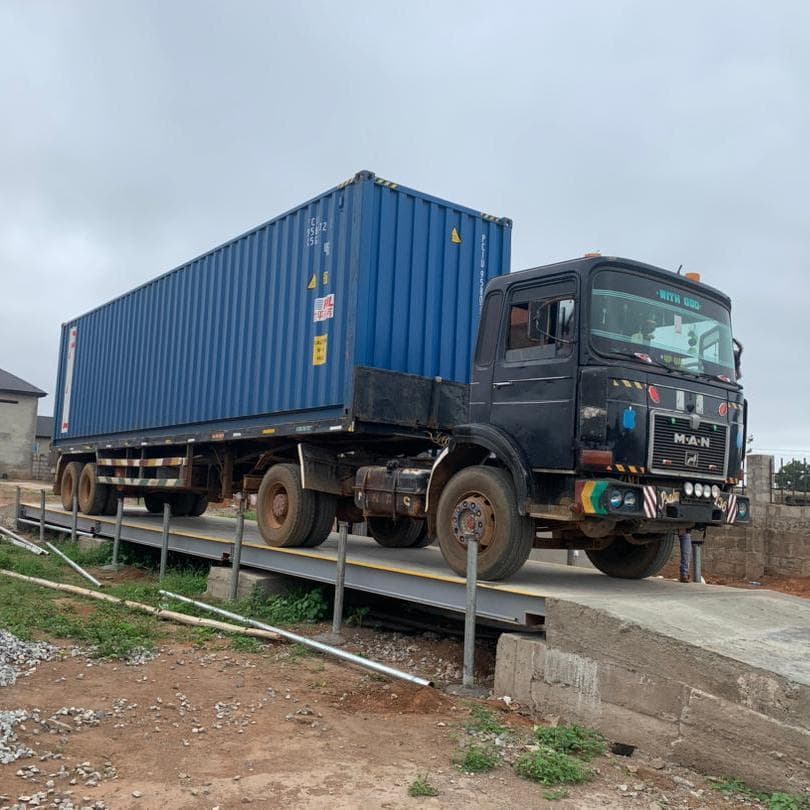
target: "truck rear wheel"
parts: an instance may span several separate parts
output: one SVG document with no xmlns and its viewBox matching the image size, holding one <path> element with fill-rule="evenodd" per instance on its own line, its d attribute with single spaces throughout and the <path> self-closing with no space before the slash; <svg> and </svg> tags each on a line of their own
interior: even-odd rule
<svg viewBox="0 0 810 810">
<path fill-rule="evenodd" d="M 298 466 L 291 464 L 276 464 L 268 469 L 263 478 L 258 492 L 256 513 L 259 530 L 262 538 L 267 545 L 274 547 L 294 547 L 304 545 L 311 533 L 315 523 L 317 502 L 316 492 L 302 488 Z"/>
<path fill-rule="evenodd" d="M 208 499 L 206 495 L 200 494 L 195 494 L 192 506 L 188 514 L 195 517 L 204 514 L 208 507 Z"/>
<path fill-rule="evenodd" d="M 640 579 L 655 575 L 660 571 L 671 557 L 675 541 L 675 533 L 665 533 L 657 535 L 650 535 L 650 542 L 642 545 L 631 543 L 622 537 L 617 537 L 603 550 L 586 550 L 586 554 L 593 565 L 602 572 L 611 577 L 630 579 Z"/>
<path fill-rule="evenodd" d="M 425 523 L 405 516 L 399 516 L 395 518 L 379 517 L 367 517 L 368 534 L 381 546 L 389 548 L 411 548 L 420 540 Z"/>
<path fill-rule="evenodd" d="M 163 509 L 164 499 L 159 496 L 151 494 L 143 495 L 143 500 L 146 510 L 153 514 L 161 513 Z"/>
<path fill-rule="evenodd" d="M 70 462 L 66 466 L 62 474 L 60 491 L 61 501 L 63 508 L 68 511 L 72 510 L 73 499 L 78 493 L 78 484 L 82 470 L 82 462 Z"/>
<path fill-rule="evenodd" d="M 510 477 L 500 469 L 482 466 L 474 466 L 462 470 L 452 477 L 440 496 L 437 513 L 437 535 L 442 554 L 452 570 L 460 576 L 466 576 L 467 562 L 467 544 L 464 538 L 469 532 L 476 536 L 479 545 L 478 562 L 478 578 L 485 580 L 496 580 L 506 578 L 520 569 L 527 559 L 532 549 L 534 540 L 534 525 L 532 519 L 519 514 L 516 503 L 516 493 Z"/>
<path fill-rule="evenodd" d="M 99 515 L 104 514 L 111 489 L 107 484 L 100 484 L 97 479 L 97 467 L 95 463 L 88 463 L 83 468 L 79 477 L 78 490 L 79 509 L 85 515 Z"/>
<path fill-rule="evenodd" d="M 318 547 L 328 538 L 334 524 L 337 506 L 337 497 L 331 494 L 320 492 L 315 492 L 316 501 L 314 522 L 307 537 L 302 544 L 305 547 Z"/>
</svg>

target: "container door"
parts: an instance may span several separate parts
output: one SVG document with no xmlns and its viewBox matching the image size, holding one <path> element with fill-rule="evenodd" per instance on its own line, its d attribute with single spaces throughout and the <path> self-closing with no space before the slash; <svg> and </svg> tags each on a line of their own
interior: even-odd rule
<svg viewBox="0 0 810 810">
<path fill-rule="evenodd" d="M 574 431 L 577 316 L 576 281 L 572 278 L 514 288 L 509 291 L 498 355 L 493 371 L 491 421 L 511 435 L 523 450 L 533 468 L 572 470 L 574 460 Z"/>
</svg>

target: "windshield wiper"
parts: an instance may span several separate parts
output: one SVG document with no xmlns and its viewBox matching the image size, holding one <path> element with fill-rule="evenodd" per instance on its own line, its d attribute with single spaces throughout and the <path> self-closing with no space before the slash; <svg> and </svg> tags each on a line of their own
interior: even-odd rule
<svg viewBox="0 0 810 810">
<path fill-rule="evenodd" d="M 636 352 L 614 351 L 606 354 L 606 356 L 611 356 L 617 359 L 629 358 L 645 364 L 652 365 L 665 369 L 669 373 L 681 371 L 681 369 L 674 367 L 654 358 L 649 354 L 641 352 Z"/>
</svg>

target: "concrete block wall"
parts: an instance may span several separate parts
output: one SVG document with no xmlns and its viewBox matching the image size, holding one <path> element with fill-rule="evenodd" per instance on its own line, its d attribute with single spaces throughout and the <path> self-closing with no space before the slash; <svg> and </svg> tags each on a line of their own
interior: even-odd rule
<svg viewBox="0 0 810 810">
<path fill-rule="evenodd" d="M 32 451 L 35 434 L 38 397 L 15 393 L 0 395 L 0 449 L 0 477 L 11 479 L 30 479 L 32 475 Z"/>
<path fill-rule="evenodd" d="M 636 747 L 649 754 L 663 756 L 703 773 L 740 778 L 761 789 L 797 791 L 810 788 L 810 687 L 623 620 L 602 610 L 559 600 L 547 601 L 547 638 L 523 634 L 502 634 L 498 643 L 495 683 L 495 696 L 508 696 L 526 706 L 540 720 L 560 719 L 599 729 L 610 740 Z"/>
</svg>

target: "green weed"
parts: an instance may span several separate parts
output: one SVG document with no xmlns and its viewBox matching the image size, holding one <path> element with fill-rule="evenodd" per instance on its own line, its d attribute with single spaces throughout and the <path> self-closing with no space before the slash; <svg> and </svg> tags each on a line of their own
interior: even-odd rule
<svg viewBox="0 0 810 810">
<path fill-rule="evenodd" d="M 277 626 L 317 622 L 324 618 L 328 611 L 328 605 L 321 587 L 308 590 L 300 590 L 266 600 L 259 592 L 245 600 L 241 600 L 228 606 L 230 610 L 260 621 Z"/>
<path fill-rule="evenodd" d="M 437 796 L 439 792 L 429 781 L 427 775 L 420 775 L 411 783 L 408 789 L 408 794 L 413 797 L 432 797 Z"/>
<path fill-rule="evenodd" d="M 540 744 L 561 753 L 574 755 L 587 761 L 604 754 L 606 750 L 606 744 L 602 735 L 593 730 L 574 725 L 562 725 L 554 727 L 537 727 L 534 731 L 534 736 Z"/>
<path fill-rule="evenodd" d="M 564 788 L 557 788 L 552 790 L 546 791 L 542 794 L 547 801 L 555 801 L 563 799 L 569 797 L 569 791 Z"/>
<path fill-rule="evenodd" d="M 548 786 L 555 786 L 565 784 L 575 784 L 587 781 L 591 778 L 592 772 L 577 759 L 567 754 L 543 746 L 539 750 L 525 753 L 514 762 L 514 769 L 520 776 Z"/>
<path fill-rule="evenodd" d="M 370 612 L 370 608 L 366 607 L 357 607 L 351 610 L 345 622 L 347 626 L 354 625 L 361 628 L 366 615 Z"/>
<path fill-rule="evenodd" d="M 456 762 L 458 769 L 466 773 L 478 773 L 487 772 L 493 769 L 499 765 L 501 760 L 500 756 L 493 746 L 476 744 L 474 743 L 465 748 Z"/>
<path fill-rule="evenodd" d="M 230 646 L 233 650 L 246 653 L 260 653 L 266 650 L 265 646 L 256 637 L 236 635 L 231 638 Z"/>
<path fill-rule="evenodd" d="M 725 796 L 732 798 L 739 797 L 756 800 L 767 806 L 769 810 L 809 810 L 810 802 L 807 797 L 779 792 L 769 793 L 755 791 L 739 779 L 710 779 L 711 787 Z"/>
<path fill-rule="evenodd" d="M 473 705 L 470 711 L 471 720 L 467 722 L 465 726 L 468 731 L 487 734 L 500 735 L 509 732 L 507 728 L 498 722 L 494 714 L 489 710 L 484 707 L 477 705 Z"/>
</svg>

